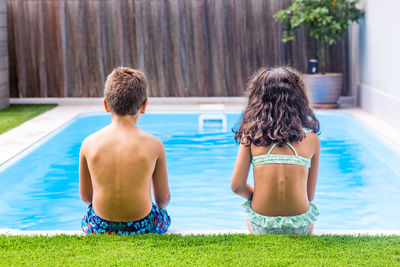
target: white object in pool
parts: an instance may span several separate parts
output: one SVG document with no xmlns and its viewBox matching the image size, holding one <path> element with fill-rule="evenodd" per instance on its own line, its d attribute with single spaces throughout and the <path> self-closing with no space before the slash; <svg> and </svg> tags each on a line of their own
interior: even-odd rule
<svg viewBox="0 0 400 267">
<path fill-rule="evenodd" d="M 222 132 L 226 132 L 227 130 L 227 119 L 226 115 L 220 114 L 203 114 L 198 117 L 198 128 L 200 132 L 204 132 L 204 127 L 220 127 Z"/>
</svg>

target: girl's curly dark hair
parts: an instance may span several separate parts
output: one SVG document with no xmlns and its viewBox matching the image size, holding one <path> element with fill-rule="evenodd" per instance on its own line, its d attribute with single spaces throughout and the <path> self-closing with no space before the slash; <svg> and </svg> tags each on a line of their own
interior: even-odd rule
<svg viewBox="0 0 400 267">
<path fill-rule="evenodd" d="M 267 147 L 272 143 L 277 143 L 281 146 L 287 142 L 293 142 L 300 141 L 306 136 L 302 127 L 312 129 L 314 133 L 319 133 L 319 122 L 314 113 L 310 107 L 304 84 L 299 74 L 294 69 L 287 67 L 279 68 L 263 68 L 256 72 L 250 80 L 247 89 L 248 102 L 241 120 L 240 127 L 235 133 L 235 140 L 246 146 L 254 145 Z"/>
</svg>

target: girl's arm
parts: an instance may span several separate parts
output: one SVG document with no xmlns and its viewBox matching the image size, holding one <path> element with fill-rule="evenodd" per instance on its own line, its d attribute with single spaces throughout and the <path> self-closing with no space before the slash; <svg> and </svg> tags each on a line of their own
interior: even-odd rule
<svg viewBox="0 0 400 267">
<path fill-rule="evenodd" d="M 254 189 L 251 185 L 247 184 L 247 181 L 251 160 L 250 145 L 249 147 L 243 146 L 245 145 L 240 144 L 236 161 L 232 177 L 231 188 L 233 192 L 249 200 L 251 200 L 253 196 Z"/>
<path fill-rule="evenodd" d="M 319 164 L 320 150 L 320 142 L 319 138 L 316 134 L 315 137 L 315 143 L 314 148 L 315 146 L 315 151 L 313 156 L 311 160 L 311 167 L 309 171 L 307 185 L 307 193 L 309 202 L 312 202 L 314 199 L 315 192 L 317 180 Z"/>
<path fill-rule="evenodd" d="M 84 154 L 84 146 L 85 142 L 83 142 L 82 145 L 80 153 L 79 172 L 79 186 L 80 196 L 83 201 L 88 205 L 92 203 L 93 194 L 93 190 L 91 178 L 87 163 L 87 161 Z"/>
</svg>

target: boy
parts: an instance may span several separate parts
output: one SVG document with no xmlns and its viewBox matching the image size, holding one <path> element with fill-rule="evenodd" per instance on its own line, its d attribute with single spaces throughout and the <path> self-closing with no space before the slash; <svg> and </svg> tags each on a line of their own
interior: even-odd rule
<svg viewBox="0 0 400 267">
<path fill-rule="evenodd" d="M 141 233 L 165 233 L 170 225 L 170 218 L 165 209 L 170 199 L 166 165 L 166 157 L 163 145 L 159 139 L 139 129 L 136 124 L 139 118 L 139 113 L 144 114 L 147 106 L 147 82 L 143 73 L 134 69 L 123 67 L 117 67 L 106 79 L 104 105 L 107 112 L 111 112 L 112 123 L 104 128 L 86 138 L 81 147 L 79 173 L 81 199 L 89 205 L 88 210 L 82 221 L 82 228 L 85 233 L 102 233 L 127 235 Z M 151 194 L 151 184 L 153 184 L 153 190 L 156 204 L 152 203 Z"/>
</svg>

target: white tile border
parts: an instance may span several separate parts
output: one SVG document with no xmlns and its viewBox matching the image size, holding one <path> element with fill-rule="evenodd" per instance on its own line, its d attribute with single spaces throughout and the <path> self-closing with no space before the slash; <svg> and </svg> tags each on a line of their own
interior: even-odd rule
<svg viewBox="0 0 400 267">
<path fill-rule="evenodd" d="M 238 104 L 243 106 L 246 103 L 247 99 L 246 97 L 149 97 L 149 102 L 155 104 L 162 104 L 166 105 L 177 104 Z M 94 105 L 101 104 L 104 98 L 98 97 L 89 98 L 83 97 L 80 98 L 76 97 L 60 98 L 54 97 L 52 98 L 10 98 L 10 104 L 47 104 L 70 105 Z M 354 107 L 356 100 L 354 96 L 341 96 L 338 102 L 341 107 Z"/>
<path fill-rule="evenodd" d="M 10 104 L 58 104 L 58 106 L 30 120 L 11 130 L 0 135 L 0 146 L 2 150 L 0 154 L 0 169 L 10 165 L 18 159 L 18 155 L 76 117 L 81 114 L 93 112 L 104 112 L 103 102 L 103 98 L 14 98 L 10 99 Z M 221 97 L 211 98 L 202 98 L 194 97 L 192 98 L 149 98 L 148 112 L 183 112 L 234 112 L 241 111 L 245 103 L 246 99 L 241 97 L 225 98 Z"/>
<path fill-rule="evenodd" d="M 242 104 L 246 103 L 247 99 L 246 97 L 149 97 L 149 103 L 160 104 L 200 104 L 204 103 L 227 104 Z M 48 104 L 71 105 L 91 105 L 102 104 L 103 98 L 99 97 L 89 98 L 82 97 L 82 98 L 73 97 L 65 98 L 57 98 L 10 98 L 10 104 Z"/>
<path fill-rule="evenodd" d="M 5 164 L 11 162 L 18 155 L 62 126 L 67 123 L 80 114 L 87 112 L 97 112 L 102 110 L 95 106 L 66 106 L 60 105 L 24 123 L 19 126 L 8 131 L 0 135 L 0 145 L 1 149 L 0 158 L 0 168 Z"/>
<path fill-rule="evenodd" d="M 101 98 L 24 98 L 22 99 L 10 99 L 10 103 L 15 104 L 46 104 L 55 103 L 59 105 L 55 108 L 40 115 L 1 135 L 0 136 L 0 145 L 2 152 L 0 155 L 0 169 L 5 167 L 17 160 L 19 155 L 23 155 L 23 152 L 33 146 L 80 114 L 95 112 L 104 112 Z M 224 98 L 149 98 L 148 112 L 203 112 L 211 111 L 220 112 L 233 112 L 242 111 L 245 104 L 246 99 L 242 97 Z M 400 130 L 382 121 L 378 118 L 358 108 L 348 108 L 346 109 L 328 110 L 333 112 L 347 113 L 351 114 L 382 135 L 392 141 L 394 149 L 400 153 Z M 327 234 L 342 235 L 400 235 L 400 230 L 315 230 L 313 235 L 323 235 Z M 29 231 L 13 229 L 0 229 L 0 235 L 46 235 L 51 236 L 60 234 L 73 235 L 83 235 L 82 231 L 71 230 L 37 231 Z M 169 231 L 170 234 L 195 235 L 201 234 L 205 235 L 247 233 L 249 232 L 245 230 L 189 230 L 185 231 Z"/>
<path fill-rule="evenodd" d="M 384 120 L 398 128 L 400 128 L 399 112 L 400 106 L 400 97 L 395 95 L 373 87 L 362 83 L 358 85 L 359 100 L 359 104 L 362 108 L 375 116 Z"/>
<path fill-rule="evenodd" d="M 0 135 L 0 146 L 3 150 L 0 154 L 0 169 L 13 163 L 21 153 L 67 123 L 80 114 L 92 112 L 104 112 L 102 98 L 27 98 L 17 99 L 11 98 L 10 103 L 31 104 L 58 103 L 57 107 L 38 116 L 7 132 Z M 148 112 L 163 112 L 167 113 L 171 112 L 175 113 L 186 112 L 239 112 L 243 110 L 246 99 L 242 97 L 230 97 L 202 98 L 194 97 L 192 98 L 149 98 Z M 391 142 L 393 149 L 400 154 L 400 129 L 394 127 L 384 122 L 380 119 L 358 108 L 347 108 L 343 109 L 329 110 L 335 112 L 342 112 L 351 114 Z"/>
<path fill-rule="evenodd" d="M 349 108 L 351 109 L 333 110 L 332 111 L 342 112 L 350 114 L 372 129 L 387 141 L 390 145 L 392 149 L 396 151 L 397 154 L 400 154 L 400 129 L 392 125 L 373 115 L 360 108 Z"/>
<path fill-rule="evenodd" d="M 42 230 L 32 231 L 13 229 L 0 229 L 0 235 L 13 236 L 45 236 L 68 235 L 85 236 L 84 231 L 76 230 Z M 400 230 L 315 230 L 312 235 L 316 236 L 327 235 L 336 235 L 359 236 L 383 236 L 400 235 Z M 237 234 L 251 234 L 246 230 L 172 230 L 167 232 L 167 234 L 176 234 L 184 236 L 189 235 L 214 235 Z"/>
</svg>

